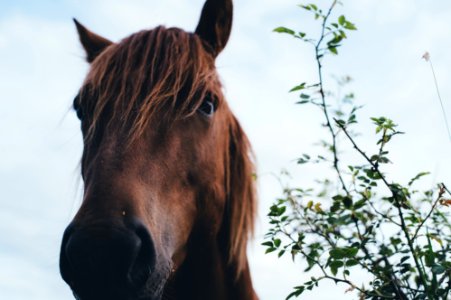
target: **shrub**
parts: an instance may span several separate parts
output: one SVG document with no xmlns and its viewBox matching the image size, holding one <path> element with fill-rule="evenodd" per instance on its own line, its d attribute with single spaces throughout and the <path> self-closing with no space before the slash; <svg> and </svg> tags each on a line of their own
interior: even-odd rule
<svg viewBox="0 0 451 300">
<path fill-rule="evenodd" d="M 451 287 L 451 225 L 447 206 L 451 205 L 451 200 L 447 199 L 450 192 L 443 183 L 434 188 L 420 192 L 415 186 L 428 172 L 420 172 L 405 184 L 392 181 L 384 171 L 384 165 L 390 162 L 388 147 L 391 141 L 402 133 L 393 121 L 385 117 L 376 117 L 371 119 L 375 126 L 377 151 L 370 153 L 357 144 L 353 130 L 358 123 L 356 115 L 360 107 L 354 104 L 354 95 L 349 93 L 339 99 L 327 90 L 323 81 L 323 58 L 328 55 L 338 55 L 338 51 L 350 32 L 357 27 L 343 15 L 333 20 L 334 9 L 339 3 L 335 0 L 326 11 L 313 4 L 299 6 L 312 15 L 321 25 L 320 37 L 314 40 L 307 33 L 280 26 L 273 31 L 291 36 L 314 47 L 319 82 L 298 84 L 290 92 L 300 93 L 299 105 L 313 105 L 322 110 L 326 129 L 329 133 L 329 141 L 319 141 L 322 148 L 319 155 L 304 154 L 297 160 L 297 164 L 328 164 L 333 170 L 335 178 L 326 178 L 309 187 L 283 187 L 283 196 L 272 205 L 268 214 L 270 228 L 265 238 L 266 253 L 276 253 L 279 257 L 290 254 L 293 259 L 299 257 L 306 265 L 304 272 L 320 275 L 295 287 L 286 300 L 300 295 L 305 291 L 315 289 L 320 281 L 329 280 L 347 285 L 349 292 L 356 292 L 361 299 L 448 299 Z M 351 163 L 345 166 L 338 140 L 346 140 L 354 149 L 356 155 L 364 162 L 359 164 Z M 363 272 L 369 274 L 371 281 L 362 283 L 357 275 Z M 341 88 L 351 81 L 349 76 L 336 81 Z"/>
</svg>

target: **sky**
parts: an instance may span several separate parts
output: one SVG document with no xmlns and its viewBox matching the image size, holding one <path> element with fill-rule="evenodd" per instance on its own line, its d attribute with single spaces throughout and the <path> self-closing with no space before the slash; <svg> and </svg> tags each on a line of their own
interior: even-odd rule
<svg viewBox="0 0 451 300">
<path fill-rule="evenodd" d="M 80 204 L 81 186 L 78 164 L 82 149 L 82 143 L 78 120 L 69 107 L 88 69 L 71 17 L 75 17 L 92 30 L 116 42 L 134 32 L 161 24 L 194 30 L 204 0 L 134 0 L 100 0 L 80 1 L 72 0 L 12 1 L 0 0 L 0 189 L 0 294 L 2 299 L 19 300 L 27 299 L 48 300 L 73 299 L 70 291 L 60 277 L 58 267 L 59 249 L 62 233 Z M 356 94 L 356 102 L 364 106 L 359 115 L 359 131 L 363 133 L 356 141 L 365 148 L 375 143 L 374 130 L 368 118 L 383 115 L 392 118 L 406 134 L 394 141 L 391 150 L 392 163 L 386 169 L 395 181 L 406 181 L 422 170 L 432 171 L 426 182 L 429 186 L 441 181 L 451 185 L 451 142 L 448 138 L 429 65 L 421 58 L 426 50 L 431 54 L 446 112 L 451 117 L 451 55 L 451 2 L 446 0 L 427 1 L 423 0 L 343 0 L 344 6 L 339 8 L 336 15 L 344 14 L 360 29 L 350 34 L 338 57 L 327 57 L 324 62 L 325 83 L 334 88 L 332 76 L 349 75 L 355 79 L 349 88 Z M 291 87 L 305 81 L 317 81 L 312 49 L 298 41 L 271 31 L 278 26 L 285 26 L 309 32 L 316 32 L 312 18 L 296 7 L 299 1 L 285 0 L 236 1 L 234 25 L 230 41 L 216 62 L 229 103 L 248 134 L 257 156 L 260 203 L 257 233 L 248 250 L 255 287 L 262 300 L 284 299 L 293 286 L 307 280 L 300 263 L 293 264 L 289 258 L 276 259 L 275 255 L 264 255 L 264 247 L 260 246 L 267 226 L 266 214 L 269 206 L 282 192 L 274 175 L 286 168 L 290 171 L 295 184 L 306 184 L 323 175 L 314 168 L 299 168 L 293 161 L 303 153 L 315 153 L 314 143 L 326 135 L 320 125 L 322 120 L 319 110 L 305 106 L 296 106 L 297 95 L 287 93 Z M 307 294 L 301 299 L 349 299 L 356 298 L 344 293 L 347 287 L 325 282 L 318 290 Z M 331 2 L 322 0 L 314 2 L 323 7 Z"/>
</svg>

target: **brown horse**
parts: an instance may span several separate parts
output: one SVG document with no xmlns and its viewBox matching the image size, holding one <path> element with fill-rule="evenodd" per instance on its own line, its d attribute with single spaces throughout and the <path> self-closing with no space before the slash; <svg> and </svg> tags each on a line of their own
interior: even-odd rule
<svg viewBox="0 0 451 300">
<path fill-rule="evenodd" d="M 215 67 L 215 59 L 225 46 L 230 35 L 232 20 L 232 0 L 207 0 L 202 11 L 200 21 L 194 34 L 175 28 L 158 27 L 152 30 L 137 32 L 116 44 L 93 33 L 75 21 L 79 36 L 91 67 L 86 79 L 73 105 L 80 119 L 84 142 L 84 149 L 81 162 L 84 191 L 82 206 L 64 233 L 61 249 L 60 268 L 63 279 L 69 284 L 76 298 L 83 300 L 178 299 L 220 300 L 258 299 L 252 286 L 246 253 L 247 240 L 252 232 L 256 208 L 253 177 L 254 170 L 247 138 L 225 101 Z"/>
</svg>

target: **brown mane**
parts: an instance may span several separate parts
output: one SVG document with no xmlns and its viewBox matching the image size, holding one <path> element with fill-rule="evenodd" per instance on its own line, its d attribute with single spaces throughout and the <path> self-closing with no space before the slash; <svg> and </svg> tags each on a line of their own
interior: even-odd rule
<svg viewBox="0 0 451 300">
<path fill-rule="evenodd" d="M 251 150 L 250 144 L 247 137 L 236 119 L 232 117 L 230 132 L 229 161 L 227 171 L 227 189 L 228 197 L 227 202 L 228 208 L 223 222 L 230 222 L 229 226 L 230 230 L 228 239 L 229 241 L 229 263 L 236 266 L 236 276 L 246 267 L 247 260 L 246 255 L 248 239 L 253 235 L 257 208 L 257 204 L 254 175 L 255 177 L 255 167 L 252 161 L 253 156 Z"/>
<path fill-rule="evenodd" d="M 158 27 L 152 30 L 138 32 L 116 44 L 112 44 L 93 61 L 92 66 L 76 104 L 89 114 L 85 114 L 88 126 L 85 136 L 85 144 L 91 144 L 100 126 L 120 126 L 129 144 L 142 135 L 150 119 L 154 117 L 162 124 L 170 126 L 172 121 L 192 115 L 201 104 L 207 93 L 212 93 L 220 105 L 223 102 L 221 88 L 214 66 L 214 57 L 205 49 L 205 45 L 197 35 L 187 33 L 177 28 Z M 226 178 L 227 206 L 223 221 L 225 227 L 222 232 L 225 236 L 228 253 L 228 264 L 234 267 L 232 271 L 237 279 L 247 264 L 246 254 L 247 240 L 253 231 L 256 208 L 256 200 L 253 176 L 254 172 L 249 141 L 235 118 L 229 111 L 229 146 L 226 164 Z"/>
<path fill-rule="evenodd" d="M 193 34 L 189 34 L 178 28 L 165 28 L 160 26 L 152 30 L 138 32 L 126 38 L 119 43 L 111 45 L 94 61 L 78 100 L 80 107 L 84 107 L 92 115 L 88 116 L 90 126 L 85 138 L 89 140 L 93 137 L 97 126 L 104 114 L 110 112 L 108 123 L 127 124 L 128 128 L 120 128 L 126 131 L 130 142 L 141 136 L 149 121 L 156 113 L 161 123 L 170 123 L 171 120 L 188 116 L 195 112 L 197 108 L 202 102 L 207 92 L 213 93 L 217 97 L 222 94 L 219 92 L 220 86 L 214 67 L 214 58 L 206 51 L 199 37 Z"/>
</svg>

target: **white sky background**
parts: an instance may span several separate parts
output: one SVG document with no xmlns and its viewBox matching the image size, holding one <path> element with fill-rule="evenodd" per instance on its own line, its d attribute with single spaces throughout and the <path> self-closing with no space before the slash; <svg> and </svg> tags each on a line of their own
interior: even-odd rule
<svg viewBox="0 0 451 300">
<path fill-rule="evenodd" d="M 118 40 L 135 31 L 161 24 L 194 30 L 204 0 L 77 1 L 73 0 L 49 1 L 0 1 L 0 186 L 2 193 L 0 197 L 0 298 L 12 300 L 35 299 L 41 300 L 72 299 L 69 289 L 59 276 L 58 265 L 59 248 L 62 232 L 78 208 L 80 195 L 78 162 L 82 149 L 78 120 L 69 108 L 88 68 L 71 19 L 75 16 L 90 29 L 113 40 Z M 391 158 L 395 163 L 387 167 L 394 180 L 406 181 L 420 171 L 429 170 L 434 174 L 426 180 L 429 185 L 441 180 L 451 185 L 451 148 L 428 64 L 420 58 L 426 50 L 431 53 L 447 114 L 451 118 L 451 2 L 444 0 L 359 0 L 345 1 L 345 7 L 338 9 L 357 25 L 359 31 L 350 33 L 339 56 L 325 59 L 326 82 L 332 83 L 331 75 L 351 75 L 355 80 L 351 87 L 357 97 L 357 103 L 365 105 L 359 116 L 361 137 L 357 140 L 364 148 L 373 145 L 373 129 L 368 117 L 384 115 L 394 119 L 407 134 L 396 139 L 391 148 Z M 295 6 L 300 2 L 289 0 L 235 1 L 235 19 L 231 40 L 217 64 L 225 86 L 228 100 L 247 132 L 257 153 L 260 182 L 260 207 L 259 230 L 250 252 L 254 283 L 262 300 L 284 299 L 293 286 L 303 282 L 307 277 L 301 273 L 301 266 L 292 264 L 288 258 L 279 260 L 273 255 L 263 255 L 264 249 L 260 245 L 266 224 L 265 215 L 271 203 L 282 192 L 272 174 L 285 167 L 292 172 L 295 184 L 304 184 L 323 175 L 313 168 L 298 168 L 293 162 L 302 152 L 315 153 L 314 143 L 324 134 L 319 125 L 323 118 L 318 110 L 304 106 L 296 106 L 297 96 L 286 92 L 294 85 L 304 81 L 316 82 L 313 54 L 310 48 L 296 40 L 271 32 L 273 28 L 283 25 L 308 32 L 316 30 L 310 16 Z M 356 297 L 344 294 L 345 286 L 324 283 L 319 290 L 304 295 L 302 299 L 348 299 Z M 316 1 L 320 5 L 328 5 L 331 1 Z"/>
</svg>

